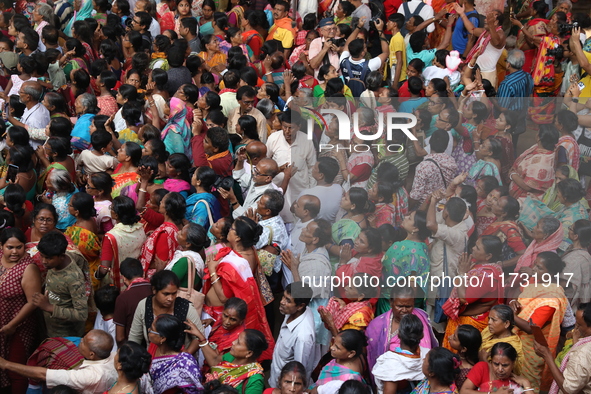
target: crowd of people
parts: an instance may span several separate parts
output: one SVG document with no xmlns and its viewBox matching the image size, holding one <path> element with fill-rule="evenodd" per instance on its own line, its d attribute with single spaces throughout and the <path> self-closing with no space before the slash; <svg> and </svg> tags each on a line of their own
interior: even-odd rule
<svg viewBox="0 0 591 394">
<path fill-rule="evenodd" d="M 591 133 L 591 15 L 574 12 L 571 0 L 511 0 L 500 10 L 481 0 L 292 0 L 113 0 L 0 0 L 0 149 L 0 393 L 169 394 L 181 393 L 252 394 L 377 394 L 591 392 Z"/>
</svg>

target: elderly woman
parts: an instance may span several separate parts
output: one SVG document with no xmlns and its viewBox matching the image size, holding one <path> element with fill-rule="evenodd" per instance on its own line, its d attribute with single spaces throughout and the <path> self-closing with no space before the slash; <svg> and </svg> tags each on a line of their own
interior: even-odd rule
<svg viewBox="0 0 591 394">
<path fill-rule="evenodd" d="M 503 389 L 514 390 L 518 392 L 533 391 L 531 381 L 526 377 L 519 376 L 514 374 L 514 370 L 518 355 L 516 350 L 510 343 L 500 342 L 491 347 L 491 361 L 482 361 L 476 364 L 468 374 L 467 379 L 462 386 L 460 394 L 474 394 L 487 391 L 492 392 L 500 391 Z"/>
<path fill-rule="evenodd" d="M 542 217 L 549 216 L 556 218 L 562 223 L 563 231 L 563 241 L 559 248 L 563 251 L 567 249 L 571 242 L 568 236 L 568 229 L 576 220 L 588 218 L 586 204 L 583 203 L 585 194 L 585 191 L 579 181 L 570 178 L 562 181 L 556 185 L 558 202 L 563 205 L 556 213 L 539 200 L 533 200 L 529 197 L 525 200 L 523 209 L 521 213 L 520 220 L 524 228 L 527 235 L 531 238 L 530 231 Z"/>
<path fill-rule="evenodd" d="M 536 258 L 532 272 L 536 275 L 538 279 L 530 282 L 524 288 L 518 299 L 513 299 L 509 303 L 515 314 L 515 323 L 518 328 L 525 355 L 522 365 L 523 376 L 529 380 L 535 388 L 547 392 L 552 381 L 552 376 L 545 366 L 544 359 L 535 354 L 534 345 L 534 336 L 532 330 L 532 324 L 540 328 L 547 342 L 551 353 L 554 354 L 560 338 L 561 323 L 567 310 L 568 304 L 563 288 L 555 281 L 543 279 L 555 277 L 563 271 L 565 264 L 555 252 L 541 252 Z"/>
<path fill-rule="evenodd" d="M 75 105 L 76 114 L 80 116 L 79 117 L 72 131 L 72 146 L 76 149 L 81 150 L 88 149 L 90 145 L 90 127 L 95 116 L 99 111 L 97 100 L 95 95 L 88 93 L 84 93 L 76 98 Z"/>
<path fill-rule="evenodd" d="M 62 231 L 64 231 L 75 223 L 76 219 L 69 211 L 69 207 L 70 201 L 74 193 L 77 193 L 78 191 L 73 182 L 71 177 L 67 171 L 59 169 L 55 169 L 48 175 L 46 182 L 49 196 L 46 195 L 42 196 L 42 202 L 54 205 L 58 214 L 58 220 L 56 224 L 56 228 Z"/>
<path fill-rule="evenodd" d="M 415 289 L 410 287 L 394 287 L 391 292 L 390 297 L 390 302 L 391 310 L 379 316 L 372 320 L 366 329 L 365 334 L 368 342 L 367 351 L 368 369 L 372 370 L 378 358 L 390 349 L 400 346 L 399 330 L 401 319 L 406 315 L 411 314 L 417 317 L 423 323 L 423 335 L 420 341 L 420 346 L 426 348 L 432 348 L 440 346 L 432 330 L 427 313 L 421 309 L 414 307 L 415 299 Z"/>
<path fill-rule="evenodd" d="M 524 254 L 519 259 L 514 272 L 529 271 L 523 269 L 531 269 L 534 265 L 537 255 L 543 252 L 556 251 L 559 247 L 563 238 L 563 230 L 562 225 L 558 219 L 550 216 L 547 216 L 540 219 L 532 231 L 524 229 L 533 240 L 527 248 Z"/>
<path fill-rule="evenodd" d="M 212 329 L 208 337 L 197 330 L 191 332 L 202 342 L 207 342 L 212 345 L 200 347 L 205 359 L 209 366 L 214 366 L 218 364 L 220 359 L 227 353 L 231 351 L 233 345 L 245 328 L 244 322 L 246 318 L 248 307 L 245 301 L 236 297 L 232 297 L 226 302 L 222 315 L 212 325 Z M 209 364 L 213 360 L 215 364 Z"/>
<path fill-rule="evenodd" d="M 505 272 L 512 272 L 520 257 L 525 252 L 526 248 L 523 237 L 517 224 L 519 217 L 520 206 L 518 201 L 509 195 L 493 200 L 491 209 L 497 220 L 492 223 L 482 232 L 482 236 L 488 236 L 490 235 L 498 237 L 503 243 L 503 250 L 499 264 Z"/>
<path fill-rule="evenodd" d="M 481 330 L 485 328 L 491 306 L 504 302 L 504 288 L 501 280 L 503 272 L 498 262 L 502 251 L 502 243 L 500 239 L 494 236 L 483 236 L 477 240 L 471 255 L 464 253 L 458 263 L 458 276 L 467 276 L 466 282 L 461 284 L 453 289 L 450 297 L 443 306 L 443 310 L 449 318 L 443 343 L 443 347 L 450 349 L 449 338 L 455 331 L 458 326 L 464 324 L 469 324 Z M 478 278 L 480 286 L 467 286 L 466 283 L 474 283 L 470 279 L 474 277 Z"/>
<path fill-rule="evenodd" d="M 530 193 L 536 196 L 542 195 L 552 184 L 554 180 L 555 155 L 554 150 L 559 138 L 558 132 L 553 126 L 547 125 L 541 125 L 537 138 L 537 143 L 519 156 L 516 160 L 510 172 L 509 177 L 511 181 L 510 188 L 510 194 L 517 199 L 524 198 Z"/>
<path fill-rule="evenodd" d="M 481 332 L 482 342 L 480 349 L 480 357 L 482 361 L 488 361 L 491 356 L 491 350 L 494 345 L 500 342 L 510 343 L 517 352 L 517 359 L 515 362 L 514 372 L 519 375 L 521 371 L 521 366 L 524 360 L 523 350 L 520 337 L 513 330 L 515 322 L 513 310 L 507 305 L 500 304 L 493 307 L 489 314 L 488 327 Z"/>
</svg>

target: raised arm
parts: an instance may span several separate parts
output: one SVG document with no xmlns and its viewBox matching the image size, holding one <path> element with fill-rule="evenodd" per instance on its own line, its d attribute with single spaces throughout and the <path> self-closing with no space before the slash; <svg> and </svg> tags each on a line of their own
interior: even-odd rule
<svg viewBox="0 0 591 394">
<path fill-rule="evenodd" d="M 383 65 L 386 61 L 389 57 L 389 48 L 388 41 L 385 37 L 384 33 L 383 32 L 384 26 L 384 22 L 380 19 L 378 19 L 375 23 L 376 28 L 379 34 L 379 36 L 381 44 L 382 53 L 378 56 L 381 60 Z"/>
<path fill-rule="evenodd" d="M 456 14 L 452 14 L 448 17 L 448 21 L 446 29 L 445 34 L 441 43 L 437 48 L 438 50 L 447 48 L 451 42 L 452 35 L 453 29 L 453 22 L 454 22 L 456 18 Z"/>
</svg>

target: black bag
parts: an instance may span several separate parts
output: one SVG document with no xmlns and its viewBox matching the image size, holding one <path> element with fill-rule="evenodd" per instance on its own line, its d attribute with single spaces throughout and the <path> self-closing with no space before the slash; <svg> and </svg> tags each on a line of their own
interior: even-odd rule
<svg viewBox="0 0 591 394">
<path fill-rule="evenodd" d="M 404 37 L 408 32 L 406 28 L 406 24 L 410 19 L 412 17 L 420 14 L 421 10 L 423 9 L 426 4 L 422 1 L 411 14 L 410 9 L 407 2 L 406 1 L 401 4 L 405 13 L 404 15 L 405 17 L 405 23 L 402 29 L 401 28 L 401 33 Z"/>
</svg>

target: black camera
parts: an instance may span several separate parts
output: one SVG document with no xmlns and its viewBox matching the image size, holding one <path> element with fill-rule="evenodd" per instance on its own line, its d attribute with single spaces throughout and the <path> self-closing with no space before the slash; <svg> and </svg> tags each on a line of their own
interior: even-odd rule
<svg viewBox="0 0 591 394">
<path fill-rule="evenodd" d="M 129 17 L 125 20 L 125 22 L 124 23 L 126 27 L 132 28 L 131 27 L 133 22 L 133 18 Z"/>
<path fill-rule="evenodd" d="M 220 176 L 219 175 L 213 185 L 216 189 L 223 189 L 227 191 L 231 190 L 234 184 L 234 179 L 230 176 L 224 177 Z"/>
<path fill-rule="evenodd" d="M 571 34 L 573 29 L 573 28 L 577 28 L 579 27 L 579 23 L 578 22 L 574 22 L 571 24 L 561 24 L 559 27 L 559 34 L 564 35 Z"/>
<path fill-rule="evenodd" d="M 550 56 L 554 57 L 558 59 L 562 59 L 564 54 L 564 48 L 561 46 L 559 46 L 553 49 L 548 49 L 546 52 L 546 56 Z"/>
<path fill-rule="evenodd" d="M 381 19 L 382 19 L 382 15 L 381 12 L 379 12 L 369 20 L 369 25 L 371 29 L 376 29 L 376 22 Z"/>
<path fill-rule="evenodd" d="M 335 45 L 337 47 L 342 47 L 345 45 L 346 41 L 346 39 L 344 38 L 330 38 L 328 41 Z"/>
</svg>

